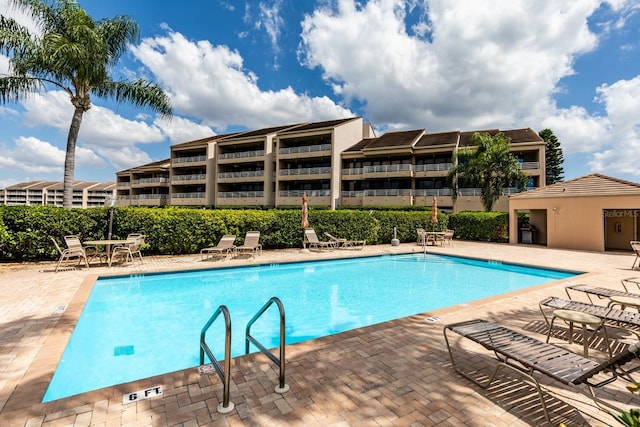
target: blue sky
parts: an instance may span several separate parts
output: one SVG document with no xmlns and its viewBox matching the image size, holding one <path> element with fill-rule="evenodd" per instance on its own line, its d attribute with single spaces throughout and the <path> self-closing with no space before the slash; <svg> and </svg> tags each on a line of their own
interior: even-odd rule
<svg viewBox="0 0 640 427">
<path fill-rule="evenodd" d="M 640 182 L 640 3 L 636 0 L 541 0 L 534 2 L 523 0 L 375 0 L 355 2 L 351 0 L 268 0 L 256 2 L 218 1 L 85 0 L 78 2 L 96 19 L 128 15 L 139 21 L 141 41 L 130 48 L 113 72 L 118 79 L 144 77 L 160 84 L 171 95 L 175 116 L 169 123 L 146 111 L 93 98 L 94 107 L 85 114 L 76 151 L 76 180 L 113 181 L 116 171 L 168 157 L 170 145 L 230 131 L 362 115 L 380 135 L 392 129 L 424 129 L 431 131 L 532 128 L 536 131 L 552 128 L 564 151 L 566 180 L 594 172 Z M 51 89 L 18 103 L 0 104 L 0 187 L 31 180 L 62 180 L 66 136 L 73 110 L 66 94 Z M 0 0 L 0 13 L 29 26 L 29 20 L 10 10 L 6 0 Z M 8 58 L 0 55 L 0 73 L 8 72 Z"/>
</svg>

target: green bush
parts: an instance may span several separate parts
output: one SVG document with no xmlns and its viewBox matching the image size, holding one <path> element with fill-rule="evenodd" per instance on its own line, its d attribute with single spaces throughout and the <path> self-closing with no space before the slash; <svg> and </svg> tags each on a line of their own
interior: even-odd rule
<svg viewBox="0 0 640 427">
<path fill-rule="evenodd" d="M 467 240 L 493 242 L 508 242 L 509 238 L 508 227 L 509 220 L 508 213 L 502 212 L 477 212 L 466 211 L 449 215 L 449 228 L 454 229 L 456 238 Z"/>
<path fill-rule="evenodd" d="M 112 239 L 123 239 L 130 233 L 141 233 L 145 235 L 144 254 L 181 254 L 196 253 L 203 247 L 215 245 L 223 234 L 235 234 L 240 245 L 247 231 L 256 230 L 261 231 L 261 242 L 265 249 L 288 248 L 302 248 L 301 209 L 203 209 L 172 207 L 162 208 L 128 207 L 77 209 L 65 209 L 47 206 L 0 206 L 0 261 L 55 259 L 58 255 L 48 236 L 53 237 L 64 247 L 63 236 L 73 234 L 77 235 L 83 240 L 105 239 L 109 232 L 109 217 L 113 214 Z M 508 240 L 508 217 L 507 213 L 465 212 L 449 215 L 439 212 L 437 224 L 431 224 L 431 211 L 422 209 L 350 209 L 330 210 L 311 207 L 309 211 L 309 222 L 322 240 L 326 239 L 324 233 L 353 240 L 366 240 L 368 244 L 389 244 L 394 236 L 401 242 L 417 241 L 417 228 L 440 231 L 449 228 L 456 229 L 456 238 L 471 240 L 503 242 Z"/>
</svg>

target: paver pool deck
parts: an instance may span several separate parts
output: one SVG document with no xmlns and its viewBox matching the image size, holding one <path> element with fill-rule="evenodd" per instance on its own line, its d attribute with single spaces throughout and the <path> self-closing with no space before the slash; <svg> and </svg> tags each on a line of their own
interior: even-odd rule
<svg viewBox="0 0 640 427">
<path fill-rule="evenodd" d="M 299 250 L 265 251 L 256 258 L 201 262 L 199 254 L 173 257 L 146 257 L 143 263 L 110 268 L 97 266 L 54 273 L 55 263 L 0 264 L 0 426 L 432 426 L 525 426 L 546 424 L 535 389 L 506 372 L 488 389 L 482 389 L 453 371 L 442 333 L 444 324 L 475 318 L 489 319 L 544 341 L 547 328 L 537 303 L 548 296 L 566 297 L 564 288 L 569 282 L 621 289 L 620 279 L 640 276 L 640 271 L 630 270 L 634 257 L 631 253 L 614 252 L 600 253 L 552 249 L 531 245 L 513 245 L 455 241 L 453 246 L 427 247 L 430 252 L 588 272 L 581 276 L 424 313 L 286 347 L 286 382 L 291 389 L 282 395 L 274 392 L 277 382 L 277 368 L 265 356 L 258 353 L 232 359 L 231 400 L 236 408 L 227 415 L 216 411 L 222 399 L 222 384 L 216 373 L 201 375 L 194 368 L 99 390 L 47 403 L 40 402 L 97 275 L 136 273 L 367 255 L 423 252 L 416 244 L 366 246 L 363 251 L 343 251 L 307 252 Z M 553 425 L 618 425 L 611 416 L 597 409 L 589 399 L 552 381 L 543 379 Z M 623 408 L 640 407 L 640 399 L 626 390 L 624 381 L 615 381 L 603 395 Z M 161 384 L 164 395 L 123 405 L 123 395 Z M 465 364 L 480 370 L 493 360 L 488 352 L 470 346 Z M 582 353 L 581 340 L 571 344 L 557 336 L 551 341 Z M 607 354 L 594 343 L 588 355 L 602 361 Z M 630 335 L 612 333 L 617 345 L 634 341 Z M 558 335 L 565 326 L 558 324 Z"/>
</svg>

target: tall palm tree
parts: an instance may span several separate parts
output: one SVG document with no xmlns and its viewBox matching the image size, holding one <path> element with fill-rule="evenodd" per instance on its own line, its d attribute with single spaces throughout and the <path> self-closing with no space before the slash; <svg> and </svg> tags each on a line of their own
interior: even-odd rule
<svg viewBox="0 0 640 427">
<path fill-rule="evenodd" d="M 92 107 L 91 95 L 121 102 L 126 101 L 138 107 L 144 107 L 159 113 L 167 119 L 173 115 L 169 96 L 158 86 L 142 79 L 134 81 L 114 81 L 110 74 L 113 68 L 129 44 L 139 40 L 139 27 L 131 17 L 122 16 L 96 21 L 73 0 L 9 0 L 11 5 L 31 17 L 35 23 L 37 31 L 33 33 L 13 19 L 0 15 L 0 53 L 10 56 L 10 74 L 0 76 L 0 103 L 18 101 L 39 90 L 56 89 L 65 91 L 69 96 L 74 109 L 67 140 L 64 173 L 63 207 L 72 208 L 72 201 L 76 142 L 84 113 Z"/>
<path fill-rule="evenodd" d="M 493 136 L 486 133 L 474 133 L 472 140 L 475 147 L 461 149 L 457 154 L 456 165 L 449 171 L 448 181 L 452 190 L 452 195 L 454 202 L 458 194 L 458 188 L 460 183 L 481 189 L 481 199 L 486 211 L 491 211 L 495 203 L 502 194 L 504 187 L 515 186 L 518 191 L 523 191 L 526 187 L 528 180 L 526 173 L 521 169 L 518 159 L 510 151 L 510 139 L 500 132 Z"/>
</svg>

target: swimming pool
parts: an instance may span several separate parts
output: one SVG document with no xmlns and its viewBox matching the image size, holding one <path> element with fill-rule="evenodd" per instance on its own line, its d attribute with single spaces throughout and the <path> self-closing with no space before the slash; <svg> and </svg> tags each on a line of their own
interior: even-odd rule
<svg viewBox="0 0 640 427">
<path fill-rule="evenodd" d="M 147 274 L 101 278 L 96 281 L 43 400 L 45 402 L 104 387 L 199 365 L 199 335 L 202 327 L 219 305 L 226 305 L 230 312 L 233 332 L 232 357 L 244 354 L 244 328 L 253 315 L 273 296 L 279 297 L 285 308 L 287 321 L 286 342 L 290 344 L 524 288 L 573 276 L 576 272 L 549 270 L 439 255 L 407 254 L 308 262 L 214 269 L 175 273 Z M 276 347 L 278 340 L 278 310 L 271 309 L 252 327 L 252 335 L 268 347 Z M 217 357 L 222 358 L 224 329 L 222 319 L 217 320 L 207 334 L 207 341 Z"/>
</svg>

